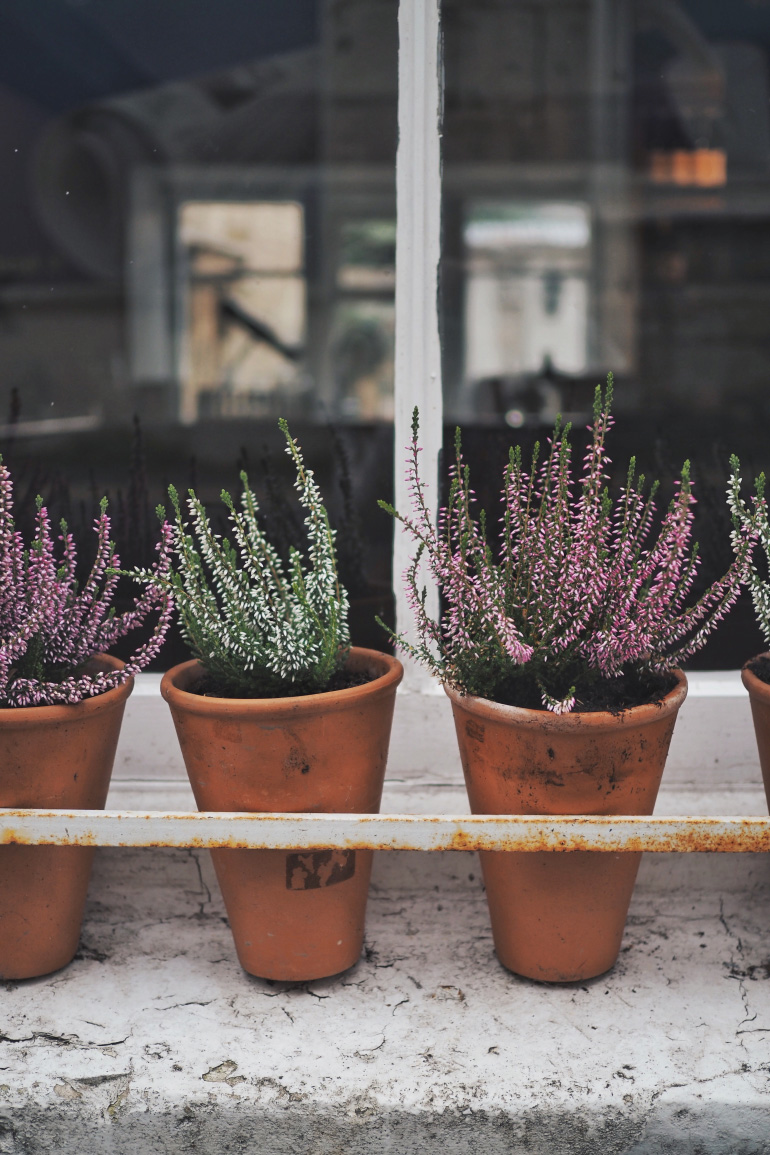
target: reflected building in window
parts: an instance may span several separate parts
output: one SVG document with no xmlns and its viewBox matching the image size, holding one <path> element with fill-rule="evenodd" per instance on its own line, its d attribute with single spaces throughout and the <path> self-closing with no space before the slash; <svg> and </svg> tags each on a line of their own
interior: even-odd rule
<svg viewBox="0 0 770 1155">
<path fill-rule="evenodd" d="M 591 223 L 587 205 L 562 202 L 471 202 L 468 206 L 463 238 L 467 256 L 465 292 L 465 390 L 470 411 L 480 418 L 498 420 L 502 416 L 509 425 L 517 428 L 528 422 L 551 423 L 563 408 L 561 393 L 553 377 L 554 370 L 573 375 L 585 374 L 588 358 L 588 300 L 591 263 Z"/>
<path fill-rule="evenodd" d="M 306 284 L 304 274 L 304 214 L 301 204 L 273 202 L 199 202 L 183 203 L 178 213 L 178 239 L 184 271 L 181 277 L 178 383 L 178 417 L 186 423 L 209 417 L 262 417 L 277 404 L 282 409 L 296 410 L 309 388 L 301 369 L 306 339 Z"/>
<path fill-rule="evenodd" d="M 7 387 L 20 391 L 27 418 L 84 417 L 115 424 L 137 410 L 157 422 L 271 417 L 280 412 L 355 422 L 389 421 L 392 408 L 398 6 L 396 0 L 306 0 L 291 6 L 266 5 L 257 29 L 243 0 L 225 0 L 195 35 L 166 52 L 123 10 L 54 0 L 68 54 L 57 53 L 51 28 L 35 25 L 25 5 L 13 0 L 8 19 L 2 124 L 23 162 L 6 189 L 9 225 L 0 240 L 0 300 L 7 323 L 0 333 Z M 691 401 L 716 413 L 728 401 L 734 413 L 764 412 L 767 370 L 762 300 L 770 288 L 767 185 L 770 174 L 770 12 L 748 0 L 708 6 L 689 0 L 443 0 L 444 184 L 441 284 L 443 365 L 447 416 L 467 421 L 548 420 L 559 393 L 562 410 L 584 412 L 585 381 L 616 372 L 619 408 L 646 414 Z"/>
</svg>

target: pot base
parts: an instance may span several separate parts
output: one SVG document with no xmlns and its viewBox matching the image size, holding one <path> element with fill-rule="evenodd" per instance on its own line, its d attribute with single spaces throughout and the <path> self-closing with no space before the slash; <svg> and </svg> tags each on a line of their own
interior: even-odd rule
<svg viewBox="0 0 770 1155">
<path fill-rule="evenodd" d="M 480 852 L 480 858 L 492 919 L 493 938 L 498 959 L 506 968 L 523 977 L 550 983 L 568 983 L 592 979 L 610 970 L 619 956 L 624 926 L 617 912 L 627 912 L 641 859 L 640 853 L 612 853 L 577 851 L 566 853 Z"/>
<path fill-rule="evenodd" d="M 214 850 L 210 853 L 225 902 L 240 964 L 247 973 L 266 980 L 301 982 L 330 977 L 348 969 L 360 959 L 363 942 L 366 905 L 373 853 L 365 851 L 309 851 L 301 852 L 271 851 Z"/>
<path fill-rule="evenodd" d="M 0 885 L 0 926 L 2 930 L 2 947 L 0 951 L 0 980 L 20 980 L 38 977 L 57 971 L 72 961 L 79 945 L 80 931 L 95 848 L 8 845 L 0 848 L 0 880 L 13 880 L 12 885 Z"/>
</svg>

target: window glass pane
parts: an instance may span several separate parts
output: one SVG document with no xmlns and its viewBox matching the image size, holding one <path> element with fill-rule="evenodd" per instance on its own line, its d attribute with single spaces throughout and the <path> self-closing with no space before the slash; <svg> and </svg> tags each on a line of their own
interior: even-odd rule
<svg viewBox="0 0 770 1155">
<path fill-rule="evenodd" d="M 0 135 L 5 163 L 0 189 L 0 418 L 4 451 L 21 479 L 17 498 L 38 488 L 72 518 L 81 507 L 87 549 L 92 497 L 108 490 L 115 510 L 127 511 L 118 534 L 126 561 L 141 561 L 136 524 L 144 525 L 170 480 L 184 490 L 191 481 L 213 505 L 223 485 L 236 490 L 243 465 L 274 515 L 292 482 L 275 419 L 287 416 L 328 496 L 338 525 L 360 539 L 347 550 L 348 583 L 359 598 L 389 582 L 392 525 L 374 503 L 392 492 L 397 0 L 184 0 L 9 0 L 0 15 Z"/>
<path fill-rule="evenodd" d="M 770 291 L 770 6 L 746 0 L 723 4 L 686 0 L 473 0 L 442 0 L 445 66 L 442 339 L 446 417 L 463 423 L 479 490 L 494 502 L 506 446 L 514 436 L 526 446 L 546 434 L 557 412 L 583 426 L 590 413 L 593 388 L 612 370 L 616 380 L 613 456 L 619 481 L 633 452 L 646 472 L 660 475 L 668 493 L 685 457 L 693 461 L 703 586 L 725 569 L 731 557 L 724 495 L 730 450 L 740 454 L 746 479 L 768 465 L 770 351 L 765 334 L 765 297 Z M 708 666 L 737 666 L 763 647 L 746 597 L 699 660 Z"/>
</svg>

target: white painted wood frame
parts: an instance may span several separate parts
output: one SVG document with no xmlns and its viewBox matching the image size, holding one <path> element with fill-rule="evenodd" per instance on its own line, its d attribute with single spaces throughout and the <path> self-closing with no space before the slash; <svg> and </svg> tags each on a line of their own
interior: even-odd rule
<svg viewBox="0 0 770 1155">
<path fill-rule="evenodd" d="M 404 475 L 405 449 L 411 438 L 412 411 L 416 404 L 420 413 L 421 471 L 429 489 L 427 493 L 435 517 L 438 501 L 438 466 L 442 440 L 442 386 L 438 307 L 441 213 L 441 165 L 440 142 L 442 97 L 440 62 L 440 0 L 399 0 L 398 146 L 396 166 L 397 210 L 395 317 L 395 507 L 403 513 L 410 509 L 410 496 Z M 397 628 L 413 638 L 411 614 L 401 579 L 415 548 L 410 538 L 397 523 L 394 532 L 393 572 Z M 430 674 L 404 655 L 406 689 L 428 692 L 433 688 Z M 427 611 L 434 617 L 438 612 L 438 591 L 426 573 Z"/>
</svg>

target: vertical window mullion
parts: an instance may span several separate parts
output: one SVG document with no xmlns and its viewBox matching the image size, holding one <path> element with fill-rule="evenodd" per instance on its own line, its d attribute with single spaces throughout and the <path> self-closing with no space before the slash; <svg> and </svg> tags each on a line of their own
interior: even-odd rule
<svg viewBox="0 0 770 1155">
<path fill-rule="evenodd" d="M 396 167 L 397 207 L 395 322 L 395 505 L 404 514 L 410 507 L 410 496 L 404 475 L 405 449 L 411 437 L 412 410 L 416 404 L 420 413 L 421 471 L 428 484 L 427 496 L 435 519 L 438 502 L 438 465 L 442 439 L 442 389 L 438 307 L 438 278 L 440 251 L 441 189 L 440 129 L 441 125 L 440 27 L 439 0 L 399 0 L 398 128 L 399 138 Z M 414 545 L 398 523 L 395 528 L 393 565 L 397 628 L 412 638 L 412 618 L 400 578 L 410 559 Z M 424 691 L 430 684 L 428 673 L 404 656 L 406 687 Z M 426 608 L 433 617 L 438 613 L 438 592 L 427 572 L 423 580 L 428 588 Z"/>
</svg>

